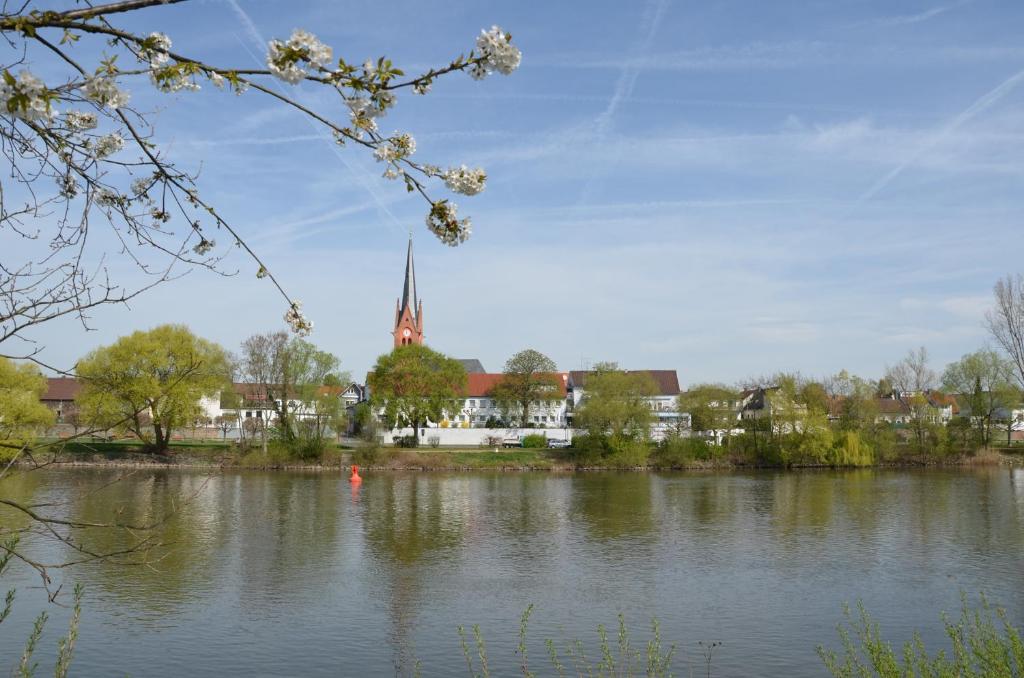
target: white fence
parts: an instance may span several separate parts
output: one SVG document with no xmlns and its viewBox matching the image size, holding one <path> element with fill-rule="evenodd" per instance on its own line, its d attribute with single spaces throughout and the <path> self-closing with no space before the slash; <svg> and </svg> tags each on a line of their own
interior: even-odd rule
<svg viewBox="0 0 1024 678">
<path fill-rule="evenodd" d="M 497 446 L 501 446 L 504 439 L 520 438 L 530 435 L 544 435 L 547 439 L 572 440 L 574 433 L 574 429 L 558 428 L 538 428 L 528 429 L 516 428 L 496 429 L 474 428 L 438 428 L 420 428 L 420 445 L 429 447 L 436 441 L 437 445 L 446 447 L 451 446 L 477 447 L 486 446 L 493 446 L 495 442 L 487 443 L 492 440 L 497 441 Z M 411 436 L 415 433 L 411 427 L 405 429 L 386 431 L 382 437 L 382 443 L 388 445 L 393 444 L 394 438 L 402 436 Z"/>
</svg>

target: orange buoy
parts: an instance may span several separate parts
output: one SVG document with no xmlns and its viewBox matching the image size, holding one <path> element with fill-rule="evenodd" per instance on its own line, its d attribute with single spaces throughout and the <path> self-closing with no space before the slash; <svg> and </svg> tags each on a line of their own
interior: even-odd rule
<svg viewBox="0 0 1024 678">
<path fill-rule="evenodd" d="M 358 466 L 354 465 L 351 468 L 351 475 L 349 479 L 349 483 L 355 483 L 357 484 L 362 482 L 362 479 L 358 473 Z"/>
</svg>

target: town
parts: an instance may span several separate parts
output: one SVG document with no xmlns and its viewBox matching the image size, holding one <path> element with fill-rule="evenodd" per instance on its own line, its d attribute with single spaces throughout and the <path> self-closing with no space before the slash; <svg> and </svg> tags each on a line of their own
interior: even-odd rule
<svg viewBox="0 0 1024 678">
<path fill-rule="evenodd" d="M 252 379 L 196 395 L 190 418 L 178 421 L 169 439 L 220 439 L 244 443 L 280 426 L 282 415 L 311 425 L 318 435 L 382 445 L 481 448 L 519 446 L 528 438 L 549 447 L 571 447 L 575 436 L 595 431 L 587 424 L 588 382 L 615 373 L 630 383 L 626 390 L 611 396 L 625 402 L 633 397 L 645 412 L 633 424 L 618 422 L 618 434 L 666 446 L 681 438 L 693 438 L 712 449 L 762 431 L 781 439 L 798 438 L 796 454 L 767 456 L 758 451 L 749 459 L 762 463 L 785 461 L 827 464 L 864 463 L 863 457 L 808 453 L 811 439 L 827 430 L 860 436 L 856 442 L 833 435 L 823 446 L 875 446 L 880 461 L 909 446 L 921 454 L 943 449 L 964 453 L 992 445 L 1012 446 L 1024 442 L 1024 405 L 1014 384 L 1013 364 L 991 351 L 982 351 L 950 366 L 941 377 L 927 364 L 927 353 L 920 348 L 877 380 L 868 381 L 843 373 L 818 381 L 784 373 L 742 385 L 696 384 L 682 391 L 676 369 L 623 370 L 613 363 L 599 365 L 597 369 L 560 371 L 542 354 L 531 349 L 512 357 L 504 372 L 487 372 L 477 358 L 454 358 L 465 379 L 452 389 L 417 395 L 444 398 L 444 403 L 416 421 L 406 413 L 388 415 L 389 405 L 414 394 L 398 394 L 374 400 L 373 373 L 362 383 L 342 383 L 337 375 L 325 371 L 316 383 L 282 384 L 267 371 L 249 370 Z M 395 351 L 425 346 L 424 308 L 417 291 L 413 244 L 410 237 L 392 334 Z M 84 419 L 76 400 L 83 384 L 74 377 L 49 377 L 40 401 L 55 414 L 49 434 L 66 438 L 101 423 L 96 417 Z M 690 457 L 674 458 L 681 463 L 716 456 L 690 444 Z M 150 438 L 137 426 L 134 431 L 143 443 Z M 275 360 L 250 358 L 248 362 L 267 365 Z M 144 414 L 153 422 L 152 405 Z"/>
</svg>

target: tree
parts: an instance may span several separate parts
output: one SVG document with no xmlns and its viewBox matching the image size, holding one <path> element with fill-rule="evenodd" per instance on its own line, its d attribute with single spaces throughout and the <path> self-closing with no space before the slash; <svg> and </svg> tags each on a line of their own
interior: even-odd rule
<svg viewBox="0 0 1024 678">
<path fill-rule="evenodd" d="M 147 92 L 128 91 L 128 82 L 146 75 L 158 93 L 194 91 L 205 85 L 273 103 L 301 114 L 338 141 L 367 151 L 385 166 L 384 174 L 427 201 L 426 226 L 445 244 L 455 246 L 469 238 L 471 225 L 448 199 L 430 197 L 429 186 L 438 181 L 455 193 L 474 196 L 485 188 L 486 172 L 461 166 L 446 169 L 412 160 L 416 141 L 407 133 L 382 134 L 376 121 L 395 107 L 399 92 L 426 94 L 437 79 L 462 70 L 478 80 L 495 71 L 507 75 L 518 67 L 521 55 L 508 34 L 496 26 L 477 37 L 475 49 L 441 67 L 410 77 L 384 57 L 358 65 L 334 58 L 331 48 L 306 31 L 297 28 L 287 40 L 272 39 L 267 46 L 266 68 L 240 68 L 238 64 L 220 64 L 172 48 L 172 39 L 163 33 L 137 34 L 122 17 L 183 0 L 125 0 L 61 11 L 39 11 L 26 2 L 0 8 L 0 30 L 10 50 L 6 68 L 0 65 L 0 147 L 10 166 L 0 205 L 0 235 L 18 242 L 18 247 L 0 246 L 5 255 L 0 267 L 0 346 L 30 327 L 69 315 L 87 323 L 90 309 L 126 301 L 179 274 L 182 266 L 215 268 L 231 247 L 237 247 L 250 257 L 256 278 L 266 278 L 286 300 L 285 318 L 295 333 L 308 334 L 313 325 L 230 220 L 199 192 L 194 169 L 179 169 L 156 141 L 155 114 L 143 112 L 166 108 L 146 100 Z M 324 87 L 340 105 L 335 109 L 310 107 L 278 85 Z M 143 284 L 128 289 L 112 279 L 105 256 L 135 264 L 148 277 Z M 110 224 L 116 246 L 108 246 L 96 227 Z M 217 249 L 215 233 L 226 241 Z"/>
<path fill-rule="evenodd" d="M 339 387 L 324 386 L 326 382 L 341 383 L 346 379 L 339 372 L 340 361 L 337 357 L 298 337 L 291 337 L 284 331 L 249 336 L 241 345 L 240 373 L 246 381 L 256 387 L 257 393 L 266 400 L 262 403 L 273 411 L 277 430 L 281 438 L 286 444 L 299 446 L 311 453 L 318 448 L 330 424 L 338 425 L 340 408 Z M 315 425 L 299 424 L 303 419 L 314 419 Z M 266 431 L 262 440 L 266 450 Z"/>
<path fill-rule="evenodd" d="M 1007 354 L 1015 367 L 1017 381 L 1020 388 L 1024 390 L 1024 275 L 1018 274 L 1014 277 L 1008 274 L 1004 279 L 998 281 L 994 287 L 995 307 L 986 314 L 987 323 L 991 334 Z"/>
<path fill-rule="evenodd" d="M 577 425 L 586 430 L 591 437 L 613 440 L 613 448 L 618 441 L 643 441 L 647 439 L 654 417 L 648 399 L 657 392 L 657 385 L 647 372 L 629 372 L 619 369 L 615 362 L 597 363 L 587 377 L 584 389 L 584 397 L 576 417 Z"/>
<path fill-rule="evenodd" d="M 138 331 L 117 341 L 112 345 L 96 349 L 79 361 L 76 369 L 83 386 L 77 399 L 83 421 L 92 426 L 107 429 L 123 429 L 131 432 L 156 452 L 166 452 L 174 428 L 191 425 L 201 415 L 200 398 L 216 396 L 226 385 L 228 372 L 226 352 L 215 343 L 199 338 L 183 325 L 163 325 L 148 331 Z"/>
<path fill-rule="evenodd" d="M 419 429 L 429 421 L 439 422 L 445 414 L 456 411 L 460 406 L 467 379 L 465 370 L 459 362 L 424 346 L 413 344 L 398 347 L 388 354 L 379 357 L 368 379 L 372 407 L 383 410 L 386 423 L 391 428 L 413 427 L 417 446 L 419 442 Z"/>
<path fill-rule="evenodd" d="M 722 384 L 697 384 L 678 396 L 678 412 L 690 414 L 690 426 L 693 431 L 702 433 L 711 432 L 717 437 L 721 434 L 728 435 L 729 431 L 736 427 L 738 413 L 733 403 L 739 399 L 736 391 Z"/>
<path fill-rule="evenodd" d="M 54 420 L 54 412 L 40 401 L 47 388 L 47 382 L 36 366 L 29 364 L 19 364 L 0 356 L 0 460 L 10 460 L 36 437 L 40 429 L 52 424 Z"/>
<path fill-rule="evenodd" d="M 533 403 L 543 403 L 556 401 L 562 398 L 556 364 L 548 357 L 533 349 L 525 349 L 512 356 L 505 364 L 503 378 L 494 388 L 492 393 L 506 417 L 511 420 L 518 417 L 523 427 L 529 422 L 530 408 Z"/>
<path fill-rule="evenodd" d="M 926 348 L 922 346 L 917 351 L 911 350 L 904 359 L 894 366 L 887 369 L 885 380 L 889 382 L 909 409 L 912 430 L 916 440 L 918 450 L 923 452 L 927 437 L 932 427 L 933 409 L 927 398 L 928 392 L 933 389 L 939 377 L 929 366 L 929 357 Z"/>
<path fill-rule="evenodd" d="M 1013 383 L 1014 377 L 1014 366 L 1010 361 L 994 351 L 988 350 L 980 350 L 973 353 L 965 355 L 959 360 L 946 366 L 943 376 L 943 387 L 954 394 L 958 394 L 967 407 L 970 420 L 977 425 L 979 439 L 982 445 L 988 446 L 992 440 L 991 432 L 994 419 L 1002 411 L 1009 412 L 1015 403 L 1018 393 Z"/>
</svg>

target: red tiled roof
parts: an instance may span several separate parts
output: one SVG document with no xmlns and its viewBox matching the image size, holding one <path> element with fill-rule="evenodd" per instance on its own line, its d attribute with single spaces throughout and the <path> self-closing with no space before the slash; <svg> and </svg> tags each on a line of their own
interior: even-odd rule
<svg viewBox="0 0 1024 678">
<path fill-rule="evenodd" d="M 909 414 L 909 408 L 901 399 L 889 398 L 876 398 L 876 403 L 880 414 Z"/>
<path fill-rule="evenodd" d="M 657 388 L 657 395 L 667 396 L 672 395 L 678 395 L 680 391 L 678 378 L 676 370 L 626 370 L 626 374 L 634 374 L 641 373 L 649 375 L 655 383 Z M 569 374 L 574 385 L 585 389 L 586 380 L 588 375 L 594 373 L 591 371 L 571 371 Z"/>
<path fill-rule="evenodd" d="M 45 394 L 42 398 L 43 401 L 73 401 L 81 389 L 81 383 L 74 378 L 64 377 L 47 379 L 47 390 Z"/>
<path fill-rule="evenodd" d="M 467 378 L 466 397 L 484 397 L 489 396 L 496 385 L 501 382 L 505 375 L 500 373 L 468 373 Z M 564 397 L 566 394 L 566 388 L 568 377 L 567 373 L 555 373 L 554 375 L 558 384 L 558 391 L 560 396 Z"/>
</svg>

